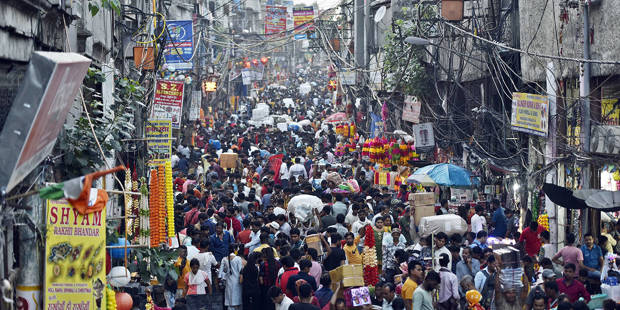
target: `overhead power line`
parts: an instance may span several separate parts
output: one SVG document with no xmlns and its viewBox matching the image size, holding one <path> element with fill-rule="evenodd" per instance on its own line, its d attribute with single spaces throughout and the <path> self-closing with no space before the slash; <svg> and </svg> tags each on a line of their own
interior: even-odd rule
<svg viewBox="0 0 620 310">
<path fill-rule="evenodd" d="M 591 59 L 577 58 L 549 55 L 526 51 L 521 49 L 511 47 L 504 44 L 481 37 L 475 34 L 461 28 L 448 22 L 442 21 L 444 24 L 449 26 L 462 33 L 474 38 L 482 41 L 505 49 L 523 54 L 530 56 L 550 59 L 568 61 L 584 63 L 604 64 L 615 65 L 620 64 L 620 61 L 595 60 Z"/>
</svg>

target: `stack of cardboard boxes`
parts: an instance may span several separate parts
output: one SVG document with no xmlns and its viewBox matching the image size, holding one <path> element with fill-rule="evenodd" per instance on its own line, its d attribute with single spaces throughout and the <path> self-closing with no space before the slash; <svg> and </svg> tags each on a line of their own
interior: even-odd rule
<svg viewBox="0 0 620 310">
<path fill-rule="evenodd" d="M 332 285 L 341 281 L 343 282 L 343 287 L 347 287 L 364 286 L 363 269 L 362 265 L 351 264 L 341 266 L 329 272 L 332 281 Z"/>
<path fill-rule="evenodd" d="M 415 225 L 419 225 L 421 217 L 431 216 L 435 216 L 435 194 L 432 192 L 426 192 L 424 193 L 413 193 L 409 195 L 409 203 L 414 209 L 414 215 Z"/>
</svg>

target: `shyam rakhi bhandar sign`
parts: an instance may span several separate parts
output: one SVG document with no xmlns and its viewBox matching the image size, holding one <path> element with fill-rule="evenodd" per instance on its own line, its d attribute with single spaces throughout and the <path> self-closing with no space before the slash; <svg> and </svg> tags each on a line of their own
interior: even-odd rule
<svg viewBox="0 0 620 310">
<path fill-rule="evenodd" d="M 104 290 L 106 281 L 105 276 L 105 240 L 106 236 L 105 209 L 85 215 L 80 215 L 66 200 L 47 200 L 46 235 L 44 309 L 55 310 L 77 309 L 92 310 L 98 310 L 106 306 Z"/>
</svg>

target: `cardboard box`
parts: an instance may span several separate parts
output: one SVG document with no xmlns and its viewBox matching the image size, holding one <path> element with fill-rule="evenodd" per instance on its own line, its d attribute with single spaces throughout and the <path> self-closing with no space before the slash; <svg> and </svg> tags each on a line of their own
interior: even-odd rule
<svg viewBox="0 0 620 310">
<path fill-rule="evenodd" d="M 311 234 L 313 235 L 308 235 L 304 240 L 308 247 L 309 248 L 313 248 L 317 250 L 319 256 L 323 255 L 323 251 L 320 238 L 318 234 Z"/>
<path fill-rule="evenodd" d="M 220 164 L 221 167 L 225 169 L 232 168 L 236 168 L 237 166 L 238 153 L 222 153 L 219 158 Z"/>
<path fill-rule="evenodd" d="M 432 205 L 416 205 L 414 208 L 414 212 L 415 225 L 419 225 L 420 223 L 421 218 L 429 216 L 435 216 L 435 208 L 434 204 Z"/>
<path fill-rule="evenodd" d="M 343 284 L 343 287 L 351 287 L 364 286 L 364 281 L 363 277 L 347 277 L 342 280 Z"/>
<path fill-rule="evenodd" d="M 511 246 L 510 246 L 499 249 L 494 249 L 493 252 L 495 255 L 499 256 L 502 269 L 503 268 L 516 268 L 520 267 L 521 259 L 519 250 Z"/>
<path fill-rule="evenodd" d="M 337 268 L 329 272 L 332 282 L 338 282 L 346 278 L 353 278 L 357 277 L 362 278 L 363 283 L 363 269 L 362 265 L 358 264 L 351 264 L 349 265 L 344 265 Z M 349 280 L 352 281 L 354 280 Z"/>
<path fill-rule="evenodd" d="M 413 193 L 409 195 L 409 200 L 414 202 L 414 206 L 432 205 L 436 204 L 435 203 L 435 194 L 432 192 L 428 192 L 424 193 Z"/>
</svg>

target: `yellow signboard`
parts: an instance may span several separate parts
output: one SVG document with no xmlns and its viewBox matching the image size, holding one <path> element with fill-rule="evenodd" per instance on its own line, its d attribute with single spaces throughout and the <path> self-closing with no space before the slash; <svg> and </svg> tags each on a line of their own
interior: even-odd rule
<svg viewBox="0 0 620 310">
<path fill-rule="evenodd" d="M 172 124 L 170 119 L 162 120 L 158 120 L 148 119 L 146 126 L 147 147 L 149 154 L 149 159 L 148 161 L 149 165 L 157 166 L 162 164 L 171 159 L 172 147 Z"/>
<path fill-rule="evenodd" d="M 54 310 L 69 309 L 92 310 L 105 308 L 106 304 L 104 291 L 106 282 L 105 273 L 105 245 L 106 235 L 105 210 L 83 216 L 79 214 L 69 203 L 63 200 L 57 201 L 47 200 L 46 232 L 44 309 Z"/>
<path fill-rule="evenodd" d="M 524 93 L 513 93 L 512 108 L 511 125 L 513 130 L 520 131 L 545 137 L 547 136 L 548 128 L 548 100 L 547 96 Z"/>
<path fill-rule="evenodd" d="M 601 99 L 601 120 L 602 124 L 611 125 L 620 125 L 620 109 L 618 106 L 618 99 Z"/>
</svg>

